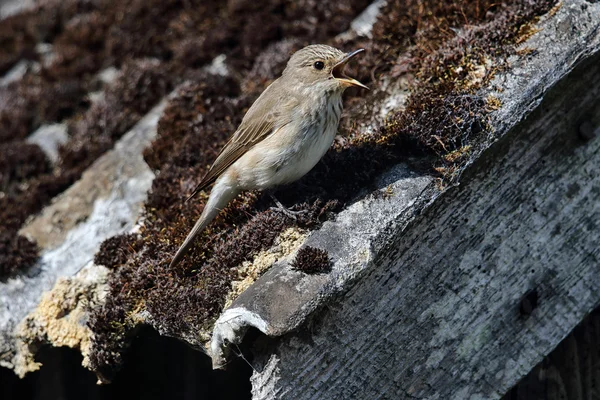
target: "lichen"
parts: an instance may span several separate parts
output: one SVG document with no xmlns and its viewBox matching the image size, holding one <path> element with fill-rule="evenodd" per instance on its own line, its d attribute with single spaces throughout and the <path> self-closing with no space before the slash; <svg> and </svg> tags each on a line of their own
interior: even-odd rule
<svg viewBox="0 0 600 400">
<path fill-rule="evenodd" d="M 13 360 L 15 373 L 21 377 L 40 368 L 41 364 L 35 360 L 35 354 L 41 345 L 50 344 L 56 347 L 65 346 L 79 350 L 83 356 L 83 366 L 89 367 L 89 358 L 92 332 L 85 324 L 90 309 L 102 301 L 108 269 L 91 265 L 87 267 L 72 278 L 61 278 L 50 291 L 44 293 L 37 307 L 25 317 L 16 330 L 17 346 L 17 353 Z"/>
<path fill-rule="evenodd" d="M 280 236 L 276 239 L 275 244 L 271 249 L 260 251 L 253 259 L 245 261 L 235 269 L 235 275 L 231 284 L 231 290 L 226 296 L 225 303 L 223 307 L 224 309 L 228 308 L 235 299 L 253 283 L 276 262 L 293 253 L 303 242 L 306 237 L 306 232 L 299 230 L 295 227 L 291 227 L 282 232 Z"/>
</svg>

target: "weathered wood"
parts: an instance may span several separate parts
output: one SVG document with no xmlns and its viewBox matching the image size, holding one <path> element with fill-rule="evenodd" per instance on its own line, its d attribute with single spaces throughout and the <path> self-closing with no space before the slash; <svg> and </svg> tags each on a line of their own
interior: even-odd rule
<svg viewBox="0 0 600 400">
<path fill-rule="evenodd" d="M 516 78 L 513 89 L 529 90 L 509 106 L 533 109 L 531 113 L 481 155 L 463 174 L 460 185 L 445 192 L 406 228 L 389 236 L 389 240 L 346 293 L 314 314 L 310 324 L 272 344 L 270 351 L 260 350 L 254 363 L 253 394 L 255 399 L 286 398 L 294 399 L 403 398 L 461 399 L 499 398 L 539 362 L 592 310 L 600 304 L 600 225 L 600 137 L 600 52 L 594 55 L 584 52 L 577 67 L 548 92 L 525 85 L 532 78 L 546 84 L 557 81 L 578 57 L 568 53 L 553 69 Z M 568 12 L 557 22 L 568 29 L 576 20 Z M 499 127 L 520 120 L 520 115 L 504 115 Z M 598 24 L 596 24 L 587 40 L 598 41 Z"/>
</svg>

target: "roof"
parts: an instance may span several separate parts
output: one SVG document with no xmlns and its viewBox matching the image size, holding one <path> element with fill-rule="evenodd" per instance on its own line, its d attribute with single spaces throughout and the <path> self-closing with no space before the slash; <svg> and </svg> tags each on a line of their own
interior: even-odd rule
<svg viewBox="0 0 600 400">
<path fill-rule="evenodd" d="M 528 236 L 529 228 L 553 220 L 553 209 L 575 203 L 592 215 L 597 210 L 583 207 L 591 192 L 573 189 L 569 202 L 545 202 L 558 187 L 573 187 L 585 177 L 557 165 L 556 175 L 548 175 L 534 163 L 538 149 L 561 133 L 544 125 L 544 118 L 557 126 L 579 123 L 580 114 L 540 114 L 543 110 L 564 107 L 559 94 L 582 88 L 580 76 L 595 77 L 591 62 L 598 53 L 598 7 L 592 2 L 580 7 L 541 2 L 529 6 L 519 2 L 487 11 L 463 10 L 473 22 L 467 24 L 458 11 L 429 3 L 434 20 L 424 20 L 419 36 L 414 36 L 415 10 L 378 2 L 369 12 L 385 6 L 376 22 L 346 31 L 326 32 L 321 25 L 300 33 L 286 25 L 284 40 L 265 39 L 270 45 L 237 44 L 215 59 L 228 68 L 211 68 L 205 59 L 186 64 L 184 39 L 176 38 L 176 58 L 135 59 L 104 84 L 101 97 L 63 120 L 72 135 L 55 166 L 76 182 L 20 227 L 19 233 L 40 246 L 40 259 L 0 282 L 2 305 L 0 317 L 2 363 L 22 374 L 38 367 L 27 344 L 44 340 L 81 349 L 85 364 L 109 381 L 137 325 L 147 322 L 164 335 L 175 336 L 211 354 L 215 368 L 227 364 L 230 344 L 240 344 L 249 326 L 281 339 L 276 351 L 256 358 L 264 368 L 253 377 L 258 393 L 299 393 L 304 384 L 292 376 L 297 363 L 304 377 L 316 373 L 343 381 L 349 376 L 361 383 L 359 367 L 350 375 L 309 365 L 325 365 L 322 354 L 375 369 L 368 359 L 387 356 L 409 383 L 395 382 L 390 388 L 428 396 L 439 392 L 438 366 L 461 366 L 496 391 L 507 388 L 536 364 L 595 304 L 593 269 L 582 257 L 595 252 L 590 236 L 575 234 L 582 252 L 551 252 L 547 235 Z M 309 210 L 307 216 L 296 221 L 269 210 L 268 198 L 258 193 L 246 193 L 222 214 L 181 269 L 166 271 L 168 260 L 202 208 L 202 202 L 189 205 L 176 201 L 185 197 L 252 100 L 284 64 L 288 54 L 306 40 L 320 39 L 345 48 L 366 47 L 370 50 L 355 72 L 374 81 L 376 89 L 366 97 L 350 93 L 340 138 L 325 159 L 304 181 L 280 191 L 284 202 Z M 535 318 L 515 321 L 514 306 L 527 291 L 539 288 L 557 288 Z M 89 298 L 92 312 L 71 321 L 39 307 L 60 290 L 74 311 L 82 298 Z M 478 370 L 473 355 L 482 349 L 500 361 L 489 338 L 513 336 L 493 379 Z M 426 369 L 422 383 L 411 380 L 397 353 Z M 579 152 L 573 165 L 589 168 L 596 152 L 594 143 Z M 338 18 L 345 30 L 366 4 L 358 2 Z M 563 304 L 556 293 L 572 296 L 566 313 L 559 312 L 561 330 L 549 330 Z M 515 351 L 541 331 L 535 350 L 514 359 Z M 316 326 L 310 351 L 297 343 L 307 326 Z M 469 378 L 459 379 L 447 396 L 471 389 Z M 569 218 L 559 213 L 562 228 L 580 226 L 575 212 Z M 449 351 L 456 330 L 462 339 L 459 357 Z M 592 97 L 580 97 L 572 103 L 593 111 Z M 248 10 L 232 8 L 225 10 L 234 22 Z M 321 379 L 315 387 L 339 389 L 331 380 Z M 3 94 L 11 97 L 23 82 L 18 79 Z M 581 272 L 578 279 L 568 280 L 569 265 Z M 383 380 L 390 376 L 366 371 L 363 376 Z M 520 326 L 500 334 L 499 327 L 510 322 Z M 67 341 L 62 333 L 70 326 L 78 333 Z M 448 31 L 431 28 L 442 18 Z M 533 272 L 514 275 L 518 264 Z M 88 132 L 97 132 L 99 140 L 85 141 Z M 240 51 L 254 61 L 249 67 L 240 55 Z M 183 71 L 182 79 L 172 79 L 173 71 Z M 368 390 L 364 387 L 348 386 L 347 391 Z M 588 119 L 593 132 L 599 121 Z M 350 348 L 356 358 L 343 358 Z M 63 320 L 57 328 L 47 320 Z M 322 265 L 305 264 L 326 258 Z M 284 352 L 290 358 L 271 357 Z M 384 351 L 386 342 L 395 352 Z"/>
</svg>

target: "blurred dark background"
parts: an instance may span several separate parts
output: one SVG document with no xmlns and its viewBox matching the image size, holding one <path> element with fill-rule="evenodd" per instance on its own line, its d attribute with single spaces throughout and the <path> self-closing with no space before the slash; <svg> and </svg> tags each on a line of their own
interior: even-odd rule
<svg viewBox="0 0 600 400">
<path fill-rule="evenodd" d="M 252 369 L 245 359 L 236 356 L 225 371 L 212 369 L 211 361 L 208 356 L 175 339 L 160 336 L 157 332 L 150 328 L 143 328 L 134 341 L 123 369 L 117 375 L 112 384 L 106 385 L 96 385 L 97 379 L 94 373 L 81 366 L 82 357 L 78 351 L 66 347 L 56 348 L 48 346 L 41 350 L 36 359 L 43 363 L 43 368 L 20 379 L 11 370 L 0 367 L 0 399 L 5 400 L 31 399 L 36 400 L 60 400 L 83 399 L 95 400 L 114 399 L 157 399 L 189 400 L 206 399 L 250 399 L 250 378 Z"/>
</svg>

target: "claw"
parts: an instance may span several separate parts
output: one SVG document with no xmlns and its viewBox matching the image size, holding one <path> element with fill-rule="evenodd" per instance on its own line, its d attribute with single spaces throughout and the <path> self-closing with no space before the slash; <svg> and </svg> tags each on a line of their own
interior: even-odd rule
<svg viewBox="0 0 600 400">
<path fill-rule="evenodd" d="M 309 211 L 307 210 L 303 210 L 293 211 L 283 206 L 271 193 L 270 196 L 275 203 L 277 207 L 270 207 L 270 209 L 276 211 L 280 212 L 289 217 L 295 220 L 297 220 L 297 216 L 300 215 L 305 214 Z"/>
<path fill-rule="evenodd" d="M 280 212 L 289 217 L 295 220 L 297 220 L 297 216 L 302 214 L 306 214 L 309 210 L 303 210 L 293 211 L 287 208 L 283 207 L 270 207 L 270 210 L 276 211 Z"/>
</svg>

